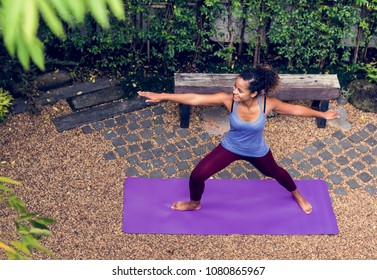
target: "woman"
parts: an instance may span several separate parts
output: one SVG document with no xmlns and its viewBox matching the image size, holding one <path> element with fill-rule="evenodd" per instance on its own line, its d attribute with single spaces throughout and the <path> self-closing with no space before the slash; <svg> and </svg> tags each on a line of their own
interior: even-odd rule
<svg viewBox="0 0 377 280">
<path fill-rule="evenodd" d="M 339 118 L 338 111 L 330 110 L 324 112 L 318 111 L 302 106 L 285 103 L 276 98 L 268 97 L 268 93 L 276 89 L 279 83 L 279 78 L 276 72 L 266 67 L 259 67 L 244 71 L 237 77 L 233 89 L 233 94 L 222 92 L 214 94 L 196 94 L 192 93 L 178 94 L 161 94 L 149 92 L 139 92 L 139 95 L 147 98 L 146 102 L 158 102 L 163 100 L 190 105 L 204 105 L 209 106 L 224 105 L 230 113 L 230 130 L 224 137 L 220 144 L 211 152 L 199 162 L 192 172 L 189 180 L 190 200 L 186 202 L 178 201 L 171 206 L 173 210 L 199 210 L 201 206 L 200 202 L 205 186 L 205 181 L 213 175 L 223 169 L 236 160 L 245 160 L 249 162 L 263 174 L 276 180 L 291 193 L 293 197 L 304 212 L 309 215 L 312 210 L 311 204 L 302 196 L 288 172 L 277 165 L 263 136 L 263 132 L 268 114 L 271 110 L 281 114 L 306 117 L 318 117 L 326 119 Z"/>
</svg>

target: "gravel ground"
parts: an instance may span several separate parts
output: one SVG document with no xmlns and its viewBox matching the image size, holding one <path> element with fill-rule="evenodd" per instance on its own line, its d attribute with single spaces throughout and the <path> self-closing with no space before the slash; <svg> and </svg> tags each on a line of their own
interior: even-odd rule
<svg viewBox="0 0 377 280">
<path fill-rule="evenodd" d="M 64 100 L 55 105 L 44 107 L 38 115 L 23 114 L 12 116 L 5 123 L 0 125 L 0 175 L 15 179 L 22 182 L 22 186 L 16 188 L 16 193 L 25 201 L 30 211 L 40 211 L 58 222 L 52 226 L 53 236 L 44 239 L 42 243 L 56 254 L 57 259 L 79 260 L 84 259 L 137 259 L 141 260 L 150 259 L 200 259 L 204 260 L 223 259 L 245 260 L 250 259 L 269 259 L 274 260 L 297 259 L 313 260 L 328 259 L 377 259 L 377 197 L 359 189 L 348 189 L 347 195 L 339 196 L 329 190 L 340 231 L 338 235 L 219 235 L 213 236 L 191 235 L 127 234 L 122 232 L 123 187 L 124 171 L 130 164 L 123 158 L 110 161 L 103 158 L 105 152 L 113 149 L 111 142 L 106 140 L 100 132 L 95 131 L 90 134 L 84 134 L 80 128 L 61 133 L 57 132 L 51 120 L 52 117 L 68 113 L 70 110 Z M 325 129 L 317 129 L 312 119 L 279 116 L 269 119 L 265 134 L 276 159 L 279 160 L 314 141 L 324 139 L 338 130 L 329 126 Z M 370 123 L 377 125 L 377 114 L 358 111 L 350 105 L 346 105 L 349 120 L 352 124 L 352 129 L 343 133 L 350 135 Z M 165 111 L 163 118 L 167 130 L 173 130 L 179 123 L 177 104 L 164 103 Z M 194 108 L 189 132 L 194 133 L 202 124 L 199 115 L 204 108 Z M 2 221 L 0 239 L 11 240 L 14 225 Z M 49 257 L 36 253 L 34 259 L 44 259 Z M 6 215 L 10 215 L 6 209 L 0 206 L 0 212 Z M 222 136 L 213 135 L 213 142 L 218 142 Z M 7 258 L 0 253 L 0 259 Z"/>
</svg>

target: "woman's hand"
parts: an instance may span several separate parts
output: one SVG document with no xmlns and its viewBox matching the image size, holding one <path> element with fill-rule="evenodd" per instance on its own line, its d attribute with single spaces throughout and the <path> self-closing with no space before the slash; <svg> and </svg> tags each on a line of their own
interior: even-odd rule
<svg viewBox="0 0 377 280">
<path fill-rule="evenodd" d="M 147 98 L 146 102 L 151 102 L 155 103 L 159 102 L 163 99 L 161 94 L 152 92 L 147 92 L 139 91 L 138 94 L 140 96 Z"/>
<path fill-rule="evenodd" d="M 323 113 L 323 118 L 327 120 L 336 119 L 340 118 L 339 113 L 339 111 L 337 110 L 329 110 L 324 112 Z"/>
</svg>

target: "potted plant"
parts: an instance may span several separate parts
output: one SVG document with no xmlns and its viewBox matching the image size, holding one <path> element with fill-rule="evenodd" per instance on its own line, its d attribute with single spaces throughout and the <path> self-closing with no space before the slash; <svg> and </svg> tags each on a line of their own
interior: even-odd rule
<svg viewBox="0 0 377 280">
<path fill-rule="evenodd" d="M 345 105 L 348 101 L 348 100 L 352 94 L 353 92 L 352 90 L 343 88 L 343 89 L 340 90 L 340 94 L 337 100 L 338 105 L 341 106 Z"/>
</svg>

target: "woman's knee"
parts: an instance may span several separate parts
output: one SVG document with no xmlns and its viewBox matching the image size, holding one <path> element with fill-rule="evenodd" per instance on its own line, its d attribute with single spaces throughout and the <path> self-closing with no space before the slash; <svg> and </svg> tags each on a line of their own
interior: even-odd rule
<svg viewBox="0 0 377 280">
<path fill-rule="evenodd" d="M 277 171 L 276 172 L 276 177 L 279 179 L 284 179 L 291 178 L 291 177 L 287 171 L 283 168 L 282 167 L 278 167 Z"/>
<path fill-rule="evenodd" d="M 191 174 L 190 177 L 190 181 L 193 182 L 202 182 L 208 179 L 208 175 L 203 171 L 200 169 L 194 169 Z"/>
<path fill-rule="evenodd" d="M 285 178 L 287 175 L 289 176 L 288 172 L 286 170 L 279 166 L 274 167 L 276 168 L 269 168 L 268 170 L 264 170 L 264 172 L 262 172 L 265 176 L 270 177 L 277 180 Z"/>
</svg>

